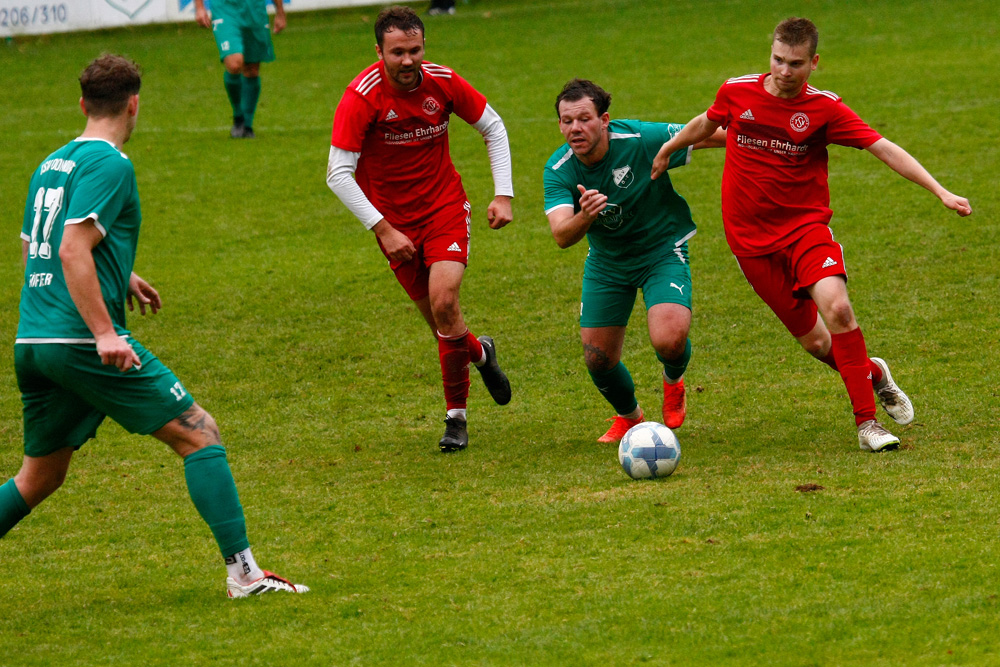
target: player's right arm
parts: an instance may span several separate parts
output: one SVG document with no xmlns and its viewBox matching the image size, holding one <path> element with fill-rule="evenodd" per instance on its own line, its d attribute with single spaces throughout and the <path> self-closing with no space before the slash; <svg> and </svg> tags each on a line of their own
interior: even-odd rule
<svg viewBox="0 0 1000 667">
<path fill-rule="evenodd" d="M 206 28 L 212 28 L 211 17 L 205 6 L 204 0 L 194 0 L 195 10 L 195 15 L 196 23 Z"/>
<path fill-rule="evenodd" d="M 357 169 L 364 140 L 374 121 L 376 109 L 359 94 L 353 82 L 343 96 L 335 112 L 326 179 L 328 186 L 367 229 L 374 232 L 389 258 L 394 261 L 406 262 L 412 258 L 417 251 L 411 240 L 392 226 L 379 210 L 374 206 L 358 184 L 354 176 Z"/>
<path fill-rule="evenodd" d="M 575 244 L 585 237 L 590 227 L 607 204 L 607 196 L 595 190 L 588 190 L 582 185 L 576 185 L 581 195 L 579 203 L 581 211 L 575 212 L 572 206 L 561 206 L 550 210 L 547 215 L 553 237 L 559 247 L 565 249 Z"/>
<path fill-rule="evenodd" d="M 357 183 L 354 177 L 360 153 L 351 152 L 331 145 L 327 174 L 327 184 L 343 203 L 362 223 L 365 227 L 375 233 L 390 259 L 403 262 L 411 260 L 416 251 L 415 246 L 407 236 L 395 229 L 373 205 Z"/>
<path fill-rule="evenodd" d="M 103 364 L 116 366 L 120 371 L 126 371 L 134 365 L 139 364 L 139 358 L 125 339 L 121 338 L 116 331 L 105 304 L 93 257 L 92 251 L 104 237 L 91 217 L 83 221 L 65 226 L 59 251 L 59 255 L 67 288 L 78 311 L 95 338 L 98 353 Z"/>
<path fill-rule="evenodd" d="M 669 165 L 671 155 L 679 150 L 711 139 L 721 125 L 708 119 L 707 112 L 701 114 L 690 121 L 675 135 L 660 148 L 653 161 L 651 176 L 653 181 L 666 171 Z"/>
</svg>

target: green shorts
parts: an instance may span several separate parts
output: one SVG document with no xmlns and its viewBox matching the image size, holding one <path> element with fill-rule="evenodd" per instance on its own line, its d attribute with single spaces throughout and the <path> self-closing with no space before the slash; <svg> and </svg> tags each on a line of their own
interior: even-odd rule
<svg viewBox="0 0 1000 667">
<path fill-rule="evenodd" d="M 264 11 L 262 17 L 257 13 L 253 13 L 253 19 L 245 16 L 231 14 L 222 7 L 213 7 L 212 16 L 213 31 L 220 57 L 220 61 L 233 54 L 242 54 L 245 63 L 254 63 L 271 62 L 275 60 L 269 22 L 266 11 Z"/>
<path fill-rule="evenodd" d="M 95 437 L 96 430 L 107 414 L 131 433 L 148 434 L 159 429 L 191 407 L 194 401 L 174 374 L 154 355 L 129 336 L 128 340 L 141 362 L 141 368 L 133 368 L 123 373 L 114 366 L 103 365 L 93 345 L 57 344 L 15 344 L 15 371 L 22 396 L 24 425 L 24 454 L 33 457 L 45 456 L 65 447 L 79 448 L 89 439 Z"/>
<path fill-rule="evenodd" d="M 588 256 L 585 266 L 582 288 L 580 326 L 587 327 L 627 326 L 634 304 L 637 290 L 641 288 L 647 312 L 653 305 L 664 303 L 676 303 L 692 309 L 692 293 L 691 276 L 686 243 L 676 251 L 663 254 L 641 267 L 610 266 L 598 259 Z"/>
</svg>

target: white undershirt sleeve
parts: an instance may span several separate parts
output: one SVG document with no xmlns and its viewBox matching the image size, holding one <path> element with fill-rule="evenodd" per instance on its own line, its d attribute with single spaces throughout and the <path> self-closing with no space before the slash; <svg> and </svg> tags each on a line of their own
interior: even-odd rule
<svg viewBox="0 0 1000 667">
<path fill-rule="evenodd" d="M 487 104 L 481 118 L 471 126 L 483 135 L 486 145 L 495 187 L 495 195 L 513 196 L 512 175 L 512 162 L 507 133 L 501 117 Z"/>
<path fill-rule="evenodd" d="M 384 217 L 367 198 L 354 178 L 360 154 L 331 146 L 329 157 L 326 181 L 331 190 L 337 195 L 342 202 L 362 223 L 369 230 Z"/>
</svg>

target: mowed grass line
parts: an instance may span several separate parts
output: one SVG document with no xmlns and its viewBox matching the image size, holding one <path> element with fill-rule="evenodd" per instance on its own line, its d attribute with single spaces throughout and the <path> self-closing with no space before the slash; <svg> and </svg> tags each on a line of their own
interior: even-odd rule
<svg viewBox="0 0 1000 667">
<path fill-rule="evenodd" d="M 454 67 L 487 95 L 507 124 L 514 154 L 516 222 L 496 233 L 482 219 L 493 188 L 480 135 L 458 121 L 451 130 L 452 151 L 475 210 L 472 259 L 462 293 L 472 331 L 494 335 L 517 394 L 511 406 L 495 407 L 473 373 L 469 451 L 446 458 L 435 451 L 443 416 L 434 343 L 366 234 L 323 183 L 331 116 L 345 84 L 374 58 L 370 8 L 293 15 L 277 43 L 279 61 L 266 67 L 256 142 L 232 142 L 214 49 L 208 33 L 189 24 L 21 40 L 0 49 L 4 86 L 0 204 L 10 242 L 0 246 L 0 327 L 13 338 L 20 277 L 17 237 L 29 173 L 45 155 L 80 131 L 75 76 L 98 51 L 125 51 L 146 68 L 139 128 L 126 149 L 137 166 L 145 223 L 136 268 L 162 291 L 167 307 L 154 318 L 132 318 L 135 335 L 172 367 L 221 424 L 260 563 L 314 587 L 307 597 L 227 602 L 215 545 L 187 499 L 180 462 L 161 445 L 107 425 L 76 457 L 66 486 L 0 543 L 6 581 L 0 601 L 0 664 L 202 663 L 309 664 L 990 664 L 996 662 L 998 482 L 996 304 L 997 55 L 996 19 L 983 3 L 818 2 L 747 11 L 740 2 L 513 2 L 460 4 L 458 16 L 428 20 L 428 59 Z M 918 407 L 916 423 L 899 429 L 906 449 L 883 457 L 859 452 L 840 379 L 804 355 L 743 281 L 723 239 L 717 199 L 723 155 L 706 151 L 671 176 L 700 223 L 692 246 L 695 304 L 688 421 L 681 430 L 682 465 L 667 481 L 636 484 L 620 473 L 613 448 L 593 443 L 610 412 L 590 383 L 578 345 L 577 315 L 584 246 L 561 251 L 552 242 L 542 213 L 541 166 L 560 142 L 552 102 L 564 80 L 591 77 L 613 92 L 612 116 L 682 122 L 706 108 L 723 78 L 766 68 L 768 32 L 792 13 L 810 15 L 821 28 L 821 65 L 811 82 L 836 92 L 878 129 L 918 157 L 947 187 L 970 198 L 977 214 L 962 221 L 866 153 L 831 148 L 834 231 L 846 248 L 853 301 L 873 354 L 884 356 Z M 0 368 L 0 480 L 15 473 L 21 456 L 20 409 L 10 357 Z M 659 375 L 637 303 L 624 353 L 644 407 L 657 413 Z"/>
</svg>

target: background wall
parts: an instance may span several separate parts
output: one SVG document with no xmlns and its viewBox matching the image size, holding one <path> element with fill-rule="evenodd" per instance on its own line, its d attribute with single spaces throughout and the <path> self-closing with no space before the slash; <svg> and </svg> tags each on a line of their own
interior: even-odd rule
<svg viewBox="0 0 1000 667">
<path fill-rule="evenodd" d="M 0 0 L 0 37 L 35 34 L 45 34 L 116 27 L 141 24 L 180 22 L 194 20 L 194 0 Z M 286 11 L 302 11 L 329 8 L 376 4 L 371 0 L 286 0 L 284 4 Z"/>
</svg>

